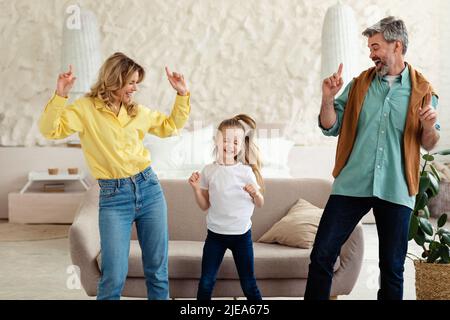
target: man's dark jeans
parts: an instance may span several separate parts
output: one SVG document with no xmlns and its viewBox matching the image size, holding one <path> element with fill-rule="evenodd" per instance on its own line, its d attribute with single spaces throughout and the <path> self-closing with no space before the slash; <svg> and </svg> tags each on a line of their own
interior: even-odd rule
<svg viewBox="0 0 450 320">
<path fill-rule="evenodd" d="M 333 273 L 333 267 L 340 253 L 341 248 L 363 216 L 373 208 L 378 233 L 379 247 L 380 287 L 378 293 L 378 300 L 403 299 L 403 278 L 404 266 L 408 245 L 408 236 L 410 217 L 412 210 L 408 207 L 396 204 L 373 197 L 354 197 L 335 195 L 331 195 L 325 208 L 320 223 L 311 255 L 311 260 L 305 294 L 305 301 L 314 299 L 321 300 L 329 299 L 331 289 Z"/>
</svg>

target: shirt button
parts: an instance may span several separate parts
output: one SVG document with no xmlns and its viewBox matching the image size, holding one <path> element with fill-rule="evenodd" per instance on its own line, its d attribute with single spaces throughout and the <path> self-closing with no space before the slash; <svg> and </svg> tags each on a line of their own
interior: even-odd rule
<svg viewBox="0 0 450 320">
<path fill-rule="evenodd" d="M 381 131 L 381 134 L 384 134 L 384 131 Z"/>
<path fill-rule="evenodd" d="M 378 149 L 381 151 L 383 151 L 383 148 L 381 147 Z"/>
<path fill-rule="evenodd" d="M 387 117 L 387 113 L 384 113 L 384 117 Z"/>
<path fill-rule="evenodd" d="M 377 168 L 380 169 L 382 167 L 379 165 L 377 165 Z"/>
<path fill-rule="evenodd" d="M 387 96 L 386 100 L 390 100 L 389 96 L 388 98 Z"/>
</svg>

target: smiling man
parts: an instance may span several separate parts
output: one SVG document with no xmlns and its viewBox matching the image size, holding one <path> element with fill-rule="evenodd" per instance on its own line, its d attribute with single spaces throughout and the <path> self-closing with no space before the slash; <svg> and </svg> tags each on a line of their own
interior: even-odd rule
<svg viewBox="0 0 450 320">
<path fill-rule="evenodd" d="M 438 99 L 429 82 L 405 60 L 408 44 L 408 35 L 404 21 L 388 16 L 363 32 L 368 39 L 369 55 L 375 66 L 363 72 L 349 83 L 341 95 L 335 100 L 335 96 L 343 86 L 341 75 L 344 65 L 340 65 L 338 71 L 322 82 L 322 103 L 319 119 L 319 125 L 326 136 L 339 136 L 333 173 L 335 178 L 331 194 L 322 216 L 311 255 L 311 261 L 305 295 L 305 299 L 328 299 L 331 291 L 333 268 L 342 246 L 363 216 L 373 209 L 378 231 L 379 244 L 380 287 L 377 299 L 402 299 L 404 263 L 407 251 L 409 222 L 419 184 L 420 146 L 430 151 L 439 140 L 436 108 Z"/>
</svg>

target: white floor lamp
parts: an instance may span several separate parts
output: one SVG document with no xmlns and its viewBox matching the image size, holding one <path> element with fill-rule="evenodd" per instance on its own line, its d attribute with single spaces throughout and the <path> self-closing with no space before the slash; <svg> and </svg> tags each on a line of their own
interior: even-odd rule
<svg viewBox="0 0 450 320">
<path fill-rule="evenodd" d="M 72 89 L 69 98 L 71 102 L 87 93 L 96 80 L 101 63 L 100 38 L 98 25 L 95 13 L 83 8 L 78 3 L 68 5 L 65 10 L 65 17 L 63 29 L 62 51 L 61 62 L 61 71 L 67 71 L 69 65 L 73 65 L 74 73 L 77 79 Z M 79 141 L 77 136 L 72 136 L 66 140 L 69 145 L 79 146 Z"/>
<path fill-rule="evenodd" d="M 343 71 L 344 88 L 347 83 L 358 73 L 359 61 L 359 46 L 358 29 L 353 9 L 347 5 L 338 2 L 337 4 L 329 8 L 326 13 L 323 24 L 322 35 L 322 48 L 321 73 L 322 79 L 330 76 L 338 70 L 338 66 L 342 62 L 344 66 Z"/>
<path fill-rule="evenodd" d="M 78 4 L 67 5 L 65 12 L 65 19 L 63 29 L 62 54 L 61 59 L 61 65 L 62 71 L 68 70 L 69 63 L 73 66 L 77 79 L 71 92 L 71 100 L 75 99 L 83 95 L 90 90 L 90 88 L 96 80 L 101 63 L 100 38 L 98 25 L 96 17 L 94 13 L 88 10 L 83 8 Z"/>
</svg>

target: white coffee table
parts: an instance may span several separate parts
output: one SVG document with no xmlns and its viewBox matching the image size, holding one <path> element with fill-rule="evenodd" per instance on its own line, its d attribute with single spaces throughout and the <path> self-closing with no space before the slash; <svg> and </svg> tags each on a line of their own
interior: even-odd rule
<svg viewBox="0 0 450 320">
<path fill-rule="evenodd" d="M 63 173 L 55 175 L 51 175 L 46 171 L 31 171 L 28 175 L 28 181 L 25 185 L 20 191 L 20 194 L 23 194 L 29 187 L 33 182 L 40 181 L 79 181 L 83 187 L 87 190 L 89 189 L 89 185 L 86 181 L 86 174 L 82 171 L 77 174 L 73 174 Z"/>
</svg>

